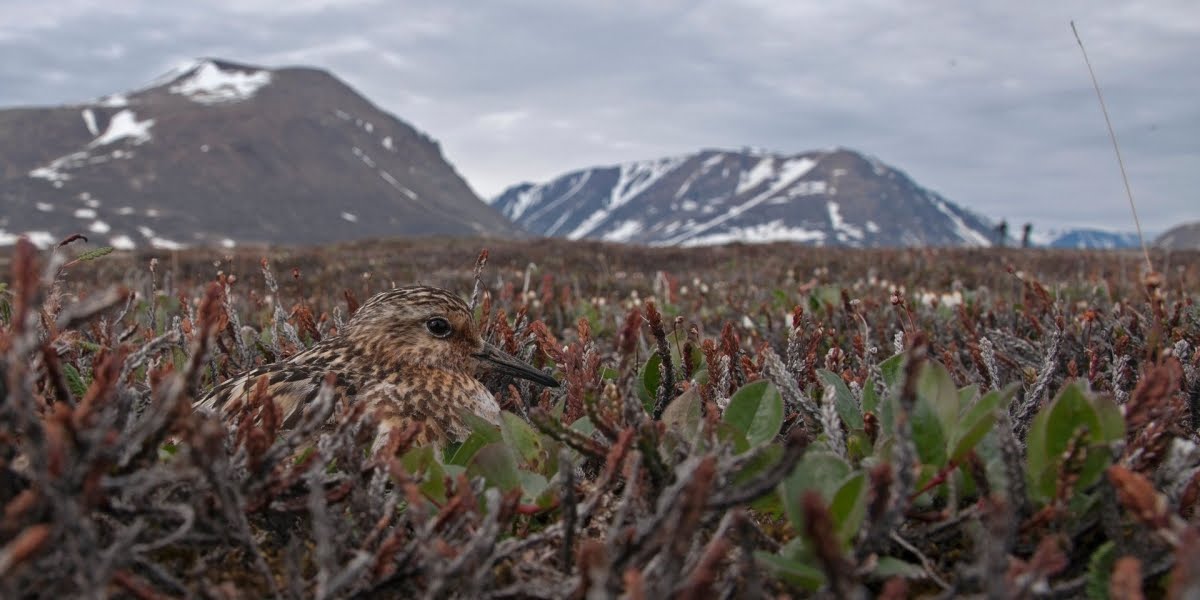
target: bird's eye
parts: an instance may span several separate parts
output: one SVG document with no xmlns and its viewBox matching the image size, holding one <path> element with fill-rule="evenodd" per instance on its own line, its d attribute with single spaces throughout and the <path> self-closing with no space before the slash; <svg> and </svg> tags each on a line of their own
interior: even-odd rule
<svg viewBox="0 0 1200 600">
<path fill-rule="evenodd" d="M 443 338 L 449 336 L 452 332 L 452 327 L 449 321 L 442 317 L 433 317 L 426 321 L 426 328 L 434 337 Z"/>
</svg>

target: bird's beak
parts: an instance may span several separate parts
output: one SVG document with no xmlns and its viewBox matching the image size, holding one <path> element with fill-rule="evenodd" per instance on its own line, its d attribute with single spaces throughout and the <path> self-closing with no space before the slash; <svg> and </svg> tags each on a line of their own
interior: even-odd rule
<svg viewBox="0 0 1200 600">
<path fill-rule="evenodd" d="M 558 387 L 559 383 L 555 379 L 499 349 L 493 345 L 485 342 L 482 350 L 474 354 L 474 357 L 489 364 L 489 366 L 514 377 L 525 379 L 549 387 Z"/>
</svg>

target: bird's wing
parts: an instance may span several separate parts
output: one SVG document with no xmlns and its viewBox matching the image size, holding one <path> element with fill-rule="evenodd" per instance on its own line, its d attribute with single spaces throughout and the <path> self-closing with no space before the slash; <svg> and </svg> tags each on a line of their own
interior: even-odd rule
<svg viewBox="0 0 1200 600">
<path fill-rule="evenodd" d="M 211 412 L 225 412 L 248 401 L 260 377 L 267 376 L 267 394 L 281 411 L 283 428 L 291 428 L 298 422 L 303 413 L 304 407 L 314 399 L 319 391 L 326 374 L 325 370 L 312 365 L 288 363 L 276 363 L 255 369 L 226 381 L 215 387 L 203 398 L 195 404 L 194 408 Z M 335 385 L 335 398 L 355 395 L 355 386 L 348 382 L 339 372 Z"/>
</svg>

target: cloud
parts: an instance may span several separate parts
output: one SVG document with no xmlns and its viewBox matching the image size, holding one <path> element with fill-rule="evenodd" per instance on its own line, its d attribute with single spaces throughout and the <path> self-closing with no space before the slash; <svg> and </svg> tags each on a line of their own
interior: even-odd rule
<svg viewBox="0 0 1200 600">
<path fill-rule="evenodd" d="M 842 145 L 870 153 L 908 172 L 914 179 L 988 216 L 1051 226 L 1096 225 L 1127 229 L 1132 225 L 1112 150 L 1069 21 L 1076 19 L 1101 80 L 1146 226 L 1159 231 L 1181 220 L 1200 219 L 1200 146 L 1200 65 L 1200 13 L 1186 0 L 1118 4 L 1071 0 L 1054 3 L 916 3 L 899 0 L 606 3 L 502 0 L 465 6 L 431 3 L 326 0 L 166 3 L 133 0 L 41 2 L 14 0 L 0 5 L 0 105 L 68 103 L 142 85 L 180 60 L 206 55 L 265 65 L 308 64 L 329 69 L 381 106 L 439 139 L 447 157 L 482 195 L 492 195 L 521 180 L 544 180 L 577 168 L 721 147 L 754 146 L 789 152 Z"/>
</svg>

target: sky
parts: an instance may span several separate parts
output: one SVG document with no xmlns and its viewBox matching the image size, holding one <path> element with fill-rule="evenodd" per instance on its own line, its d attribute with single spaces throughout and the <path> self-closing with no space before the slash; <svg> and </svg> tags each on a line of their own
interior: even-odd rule
<svg viewBox="0 0 1200 600">
<path fill-rule="evenodd" d="M 842 146 L 875 156 L 948 198 L 991 219 L 1034 223 L 1036 230 L 1085 226 L 1132 231 L 1133 223 L 1117 163 L 1083 58 L 1068 23 L 1075 20 L 1102 87 L 1143 224 L 1149 233 L 1200 218 L 1200 11 L 1194 0 L 1119 2 L 1092 0 L 1031 1 L 793 0 L 598 2 L 585 0 L 445 2 L 349 0 L 203 0 L 164 2 L 154 0 L 2 0 L 0 9 L 0 107 L 68 104 L 143 86 L 173 66 L 200 56 L 273 67 L 303 65 L 328 69 L 378 105 L 439 140 L 448 160 L 485 199 L 523 181 L 545 181 L 575 169 L 693 152 L 703 148 L 758 148 L 787 153 Z"/>
</svg>

